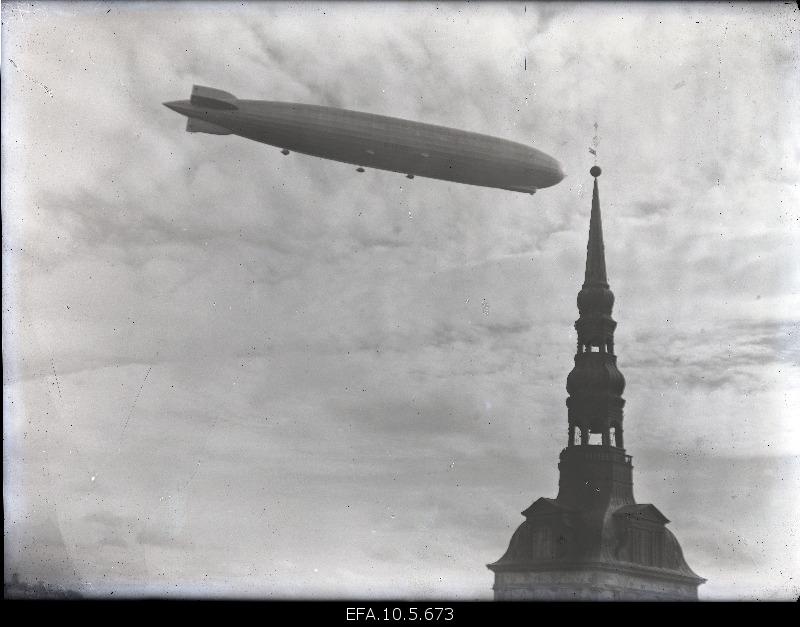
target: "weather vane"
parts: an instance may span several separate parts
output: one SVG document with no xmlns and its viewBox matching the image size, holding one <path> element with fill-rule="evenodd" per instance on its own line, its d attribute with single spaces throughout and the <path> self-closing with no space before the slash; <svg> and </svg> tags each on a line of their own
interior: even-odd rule
<svg viewBox="0 0 800 627">
<path fill-rule="evenodd" d="M 594 124 L 595 134 L 593 138 L 593 147 L 589 147 L 589 152 L 595 157 L 594 161 L 596 166 L 597 162 L 597 149 L 599 142 L 598 128 L 598 124 L 596 121 Z"/>
</svg>

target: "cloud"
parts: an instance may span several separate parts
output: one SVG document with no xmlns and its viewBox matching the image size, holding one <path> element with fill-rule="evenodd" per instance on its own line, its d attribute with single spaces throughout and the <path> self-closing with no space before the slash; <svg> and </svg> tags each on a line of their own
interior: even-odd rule
<svg viewBox="0 0 800 627">
<path fill-rule="evenodd" d="M 525 506 L 557 490 L 557 455 L 566 438 L 565 381 L 575 349 L 575 298 L 582 282 L 591 192 L 587 147 L 598 121 L 601 200 L 620 366 L 627 379 L 626 440 L 638 463 L 637 489 L 669 514 L 690 561 L 718 596 L 789 596 L 791 530 L 759 514 L 769 504 L 788 502 L 786 473 L 769 475 L 770 460 L 797 456 L 797 367 L 797 163 L 800 127 L 788 104 L 798 100 L 796 30 L 781 6 L 657 7 L 390 4 L 118 5 L 3 5 L 4 58 L 15 59 L 3 76 L 3 286 L 5 454 L 16 463 L 4 482 L 10 522 L 40 533 L 25 517 L 34 509 L 54 516 L 84 589 L 158 593 L 167 590 L 258 595 L 409 595 L 489 598 L 492 577 L 482 566 L 500 556 Z M 357 176 L 349 165 L 296 155 L 237 138 L 184 133 L 184 123 L 160 103 L 185 96 L 193 83 L 218 86 L 239 96 L 340 106 L 483 132 L 534 145 L 559 158 L 569 176 L 559 185 L 530 196 L 371 171 Z M 747 481 L 757 471 L 762 493 L 739 497 L 730 524 L 731 483 Z M 773 537 L 740 549 L 759 522 Z M 62 555 L 44 530 L 43 554 Z"/>
</svg>

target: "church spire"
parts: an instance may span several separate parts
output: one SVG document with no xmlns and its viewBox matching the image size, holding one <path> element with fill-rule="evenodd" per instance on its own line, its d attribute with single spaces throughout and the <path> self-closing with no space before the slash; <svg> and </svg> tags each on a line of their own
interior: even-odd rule
<svg viewBox="0 0 800 627">
<path fill-rule="evenodd" d="M 584 286 L 593 285 L 608 287 L 606 272 L 603 237 L 597 177 L 601 174 L 601 169 L 597 166 L 593 166 L 590 171 L 594 179 L 593 193 L 587 254 Z"/>
<path fill-rule="evenodd" d="M 614 333 L 616 323 L 611 316 L 614 298 L 607 279 L 597 177 L 601 174 L 601 169 L 596 165 L 589 170 L 594 179 L 594 183 L 584 285 L 578 294 L 577 303 L 580 315 L 575 325 L 578 336 L 575 364 L 567 379 L 569 432 L 568 445 L 589 444 L 591 433 L 600 434 L 602 445 L 611 447 L 611 434 L 613 430 L 615 447 L 623 448 L 622 430 L 624 378 L 617 368 L 614 350 Z"/>
<path fill-rule="evenodd" d="M 676 538 L 666 526 L 668 519 L 652 504 L 637 504 L 633 495 L 633 460 L 624 450 L 622 432 L 624 378 L 618 369 L 612 341 L 616 323 L 611 317 L 614 300 L 606 275 L 598 187 L 599 167 L 590 169 L 594 182 L 586 265 L 586 278 L 578 297 L 579 318 L 574 325 L 579 335 L 574 367 L 567 378 L 569 435 L 568 445 L 560 452 L 558 497 L 538 499 L 522 513 L 525 519 L 512 536 L 507 552 L 496 562 L 487 566 L 495 573 L 495 600 L 697 600 L 697 587 L 705 581 L 688 567 Z M 601 435 L 601 442 L 591 441 L 592 435 Z"/>
</svg>

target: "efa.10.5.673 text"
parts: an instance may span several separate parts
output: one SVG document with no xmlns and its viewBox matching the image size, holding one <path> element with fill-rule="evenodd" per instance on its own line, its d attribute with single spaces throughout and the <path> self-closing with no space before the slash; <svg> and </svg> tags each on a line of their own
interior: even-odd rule
<svg viewBox="0 0 800 627">
<path fill-rule="evenodd" d="M 393 621 L 397 622 L 412 621 L 432 622 L 437 621 L 451 621 L 455 618 L 453 607 L 427 607 L 423 608 L 411 607 L 385 607 L 346 607 L 346 621 Z"/>
</svg>

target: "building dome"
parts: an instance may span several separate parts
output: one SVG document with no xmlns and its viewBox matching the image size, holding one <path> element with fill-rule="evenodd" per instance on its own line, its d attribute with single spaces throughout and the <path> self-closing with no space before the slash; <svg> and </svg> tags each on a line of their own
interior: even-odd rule
<svg viewBox="0 0 800 627">
<path fill-rule="evenodd" d="M 611 314 L 614 302 L 614 295 L 608 286 L 593 285 L 583 287 L 578 294 L 577 299 L 577 306 L 581 315 L 595 313 Z"/>
<path fill-rule="evenodd" d="M 570 396 L 621 396 L 624 391 L 626 382 L 624 377 L 614 363 L 602 363 L 598 358 L 597 363 L 587 363 L 589 360 L 580 360 L 569 374 L 567 378 L 566 390 Z M 584 354 L 585 358 L 594 355 L 601 359 L 601 353 Z"/>
</svg>

